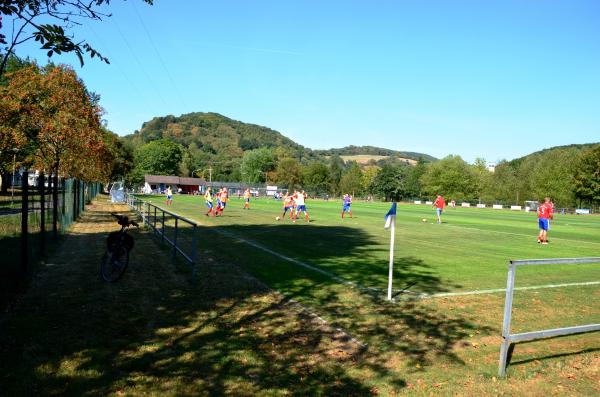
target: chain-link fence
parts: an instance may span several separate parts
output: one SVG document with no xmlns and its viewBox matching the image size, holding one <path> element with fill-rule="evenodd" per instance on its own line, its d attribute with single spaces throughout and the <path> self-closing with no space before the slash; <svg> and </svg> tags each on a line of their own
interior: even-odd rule
<svg viewBox="0 0 600 397">
<path fill-rule="evenodd" d="M 84 209 L 85 204 L 90 202 L 101 190 L 101 184 L 85 182 L 73 179 L 66 179 L 54 176 L 50 177 L 40 174 L 33 178 L 28 178 L 24 172 L 25 177 L 20 178 L 20 186 L 11 186 L 8 194 L 0 195 L 0 250 L 2 257 L 0 261 L 0 308 L 7 302 L 10 295 L 19 290 L 31 272 L 32 265 L 42 260 L 50 247 L 59 240 L 59 236 L 64 233 Z"/>
</svg>

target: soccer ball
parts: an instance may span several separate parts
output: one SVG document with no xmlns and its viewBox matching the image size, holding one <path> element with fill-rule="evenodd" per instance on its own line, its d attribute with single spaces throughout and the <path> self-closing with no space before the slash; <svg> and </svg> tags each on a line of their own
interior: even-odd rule
<svg viewBox="0 0 600 397">
<path fill-rule="evenodd" d="M 423 218 L 422 221 L 423 222 L 427 222 L 427 219 Z"/>
<path fill-rule="evenodd" d="M 279 221 L 281 219 L 279 218 L 281 217 L 277 216 L 276 215 L 275 220 Z"/>
</svg>

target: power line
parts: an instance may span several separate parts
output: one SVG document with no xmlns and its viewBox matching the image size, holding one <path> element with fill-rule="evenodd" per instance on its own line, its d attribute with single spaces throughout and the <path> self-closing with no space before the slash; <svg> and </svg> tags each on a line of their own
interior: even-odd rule
<svg viewBox="0 0 600 397">
<path fill-rule="evenodd" d="M 141 92 L 137 86 L 129 77 L 123 69 L 117 59 L 113 57 L 108 49 L 109 48 L 104 42 L 99 34 L 95 30 L 92 26 L 92 24 L 87 25 L 100 44 L 104 47 L 103 53 L 105 53 L 111 61 L 111 65 L 114 64 L 123 76 L 125 80 L 129 83 L 137 95 L 138 98 L 145 98 L 141 94 Z"/>
<path fill-rule="evenodd" d="M 158 97 L 161 101 L 165 107 L 168 106 L 164 99 L 160 94 L 157 89 L 156 85 L 150 76 L 137 56 L 135 52 L 125 37 L 121 30 L 119 26 L 112 17 L 111 20 L 115 26 L 124 43 L 125 43 L 133 57 L 142 71 Z"/>
<path fill-rule="evenodd" d="M 167 67 L 151 36 L 145 24 L 138 11 L 134 1 L 131 1 L 130 3 L 142 26 L 145 32 L 147 37 L 153 48 L 164 70 L 170 81 L 172 86 L 178 97 L 182 105 L 187 109 L 187 104 L 183 98 L 179 89 Z"/>
</svg>

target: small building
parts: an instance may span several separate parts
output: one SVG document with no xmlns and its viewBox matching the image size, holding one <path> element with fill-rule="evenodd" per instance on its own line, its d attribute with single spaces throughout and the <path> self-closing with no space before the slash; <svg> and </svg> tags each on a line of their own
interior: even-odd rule
<svg viewBox="0 0 600 397">
<path fill-rule="evenodd" d="M 203 192 L 207 182 L 201 178 L 194 178 L 173 176 L 155 175 L 145 175 L 145 180 L 143 192 L 147 194 L 154 193 L 164 193 L 169 186 L 174 193 L 194 194 Z"/>
</svg>

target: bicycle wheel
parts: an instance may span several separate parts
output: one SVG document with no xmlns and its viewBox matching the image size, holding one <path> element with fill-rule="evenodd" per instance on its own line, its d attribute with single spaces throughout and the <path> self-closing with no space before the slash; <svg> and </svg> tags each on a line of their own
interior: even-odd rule
<svg viewBox="0 0 600 397">
<path fill-rule="evenodd" d="M 108 282 L 113 282 L 118 280 L 124 273 L 127 267 L 129 258 L 129 252 L 122 244 L 116 244 L 107 250 L 102 260 L 101 267 L 101 275 L 104 280 Z"/>
</svg>

